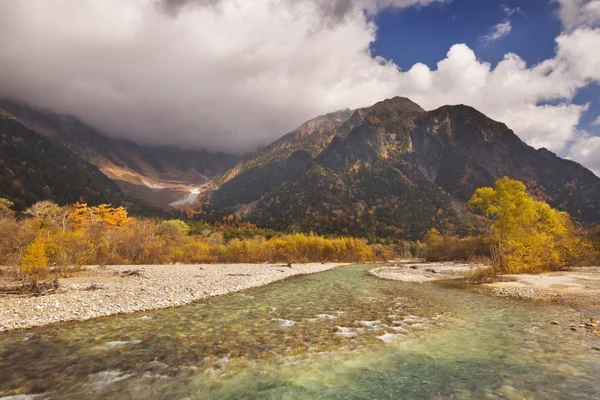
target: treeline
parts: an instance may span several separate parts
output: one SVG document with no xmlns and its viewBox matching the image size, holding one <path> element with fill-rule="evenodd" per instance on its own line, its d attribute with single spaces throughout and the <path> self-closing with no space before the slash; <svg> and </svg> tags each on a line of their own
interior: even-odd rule
<svg viewBox="0 0 600 400">
<path fill-rule="evenodd" d="M 103 204 L 94 208 L 80 203 L 62 208 L 49 200 L 36 203 L 17 219 L 9 201 L 0 198 L 0 259 L 2 264 L 17 267 L 22 276 L 37 279 L 43 277 L 49 270 L 65 273 L 72 268 L 85 265 L 194 263 L 241 263 L 264 262 L 290 263 L 313 262 L 358 262 L 373 261 L 375 254 L 366 241 L 354 238 L 326 238 L 314 235 L 298 234 L 277 235 L 272 231 L 270 237 L 258 235 L 247 237 L 239 232 L 260 233 L 259 229 L 251 225 L 221 226 L 214 229 L 196 225 L 193 230 L 182 220 L 164 220 L 138 219 L 128 216 L 126 208 Z M 229 233 L 230 237 L 226 240 L 224 233 Z"/>
<path fill-rule="evenodd" d="M 544 202 L 536 200 L 527 193 L 525 185 L 519 181 L 503 178 L 496 182 L 494 188 L 486 187 L 477 189 L 468 204 L 471 211 L 478 212 L 485 218 L 488 234 L 475 237 L 461 238 L 443 236 L 434 229 L 427 232 L 425 258 L 430 261 L 473 260 L 488 260 L 491 267 L 484 271 L 479 271 L 478 276 L 498 274 L 534 273 L 546 271 L 559 270 L 578 265 L 592 265 L 599 262 L 600 250 L 600 238 L 598 227 L 587 231 L 575 226 L 568 214 L 554 209 Z"/>
</svg>

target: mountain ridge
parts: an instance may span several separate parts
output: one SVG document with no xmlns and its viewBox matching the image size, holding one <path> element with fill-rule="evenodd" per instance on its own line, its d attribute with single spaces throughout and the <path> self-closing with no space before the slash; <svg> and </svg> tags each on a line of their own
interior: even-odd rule
<svg viewBox="0 0 600 400">
<path fill-rule="evenodd" d="M 491 119 L 472 107 L 464 105 L 445 106 L 427 112 L 407 98 L 395 97 L 355 111 L 346 121 L 330 126 L 324 125 L 318 135 L 330 141 L 313 153 L 295 154 L 299 142 L 293 142 L 287 149 L 286 157 L 269 158 L 269 146 L 259 155 L 261 162 L 254 166 L 252 157 L 241 162 L 246 168 L 239 168 L 232 177 L 219 183 L 214 191 L 205 195 L 204 201 L 211 201 L 207 215 L 242 214 L 254 222 L 268 227 L 283 228 L 292 225 L 317 232 L 419 238 L 432 226 L 447 231 L 467 233 L 475 228 L 476 217 L 464 212 L 463 206 L 477 187 L 491 186 L 495 180 L 505 176 L 524 181 L 533 194 L 549 202 L 552 206 L 569 212 L 575 219 L 588 224 L 600 224 L 600 179 L 580 164 L 562 159 L 545 149 L 536 150 L 525 143 L 503 123 Z"/>
</svg>

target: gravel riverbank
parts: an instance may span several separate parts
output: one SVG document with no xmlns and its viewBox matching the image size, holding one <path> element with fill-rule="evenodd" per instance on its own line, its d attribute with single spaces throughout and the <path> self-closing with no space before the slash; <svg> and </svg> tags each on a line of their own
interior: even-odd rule
<svg viewBox="0 0 600 400">
<path fill-rule="evenodd" d="M 308 264 L 295 264 L 290 267 L 279 264 L 222 264 L 200 265 L 152 265 L 88 267 L 77 277 L 61 279 L 58 291 L 48 295 L 36 297 L 20 297 L 12 295 L 0 297 L 0 332 L 45 325 L 62 321 L 87 320 L 103 316 L 179 306 L 209 297 L 235 292 L 264 285 L 296 275 L 315 273 L 331 269 L 342 264 L 326 263 L 312 263 Z"/>
<path fill-rule="evenodd" d="M 600 306 L 600 267 L 576 267 L 566 271 L 548 272 L 534 275 L 530 274 L 508 275 L 499 276 L 503 281 L 486 284 L 486 286 L 493 288 L 494 293 L 501 296 L 528 299 L 548 299 L 570 305 L 585 305 Z"/>
<path fill-rule="evenodd" d="M 368 272 L 379 278 L 409 282 L 423 283 L 432 281 L 463 278 L 467 272 L 470 272 L 483 265 L 474 264 L 447 262 L 425 262 L 403 261 L 399 261 L 392 264 L 372 269 Z"/>
</svg>

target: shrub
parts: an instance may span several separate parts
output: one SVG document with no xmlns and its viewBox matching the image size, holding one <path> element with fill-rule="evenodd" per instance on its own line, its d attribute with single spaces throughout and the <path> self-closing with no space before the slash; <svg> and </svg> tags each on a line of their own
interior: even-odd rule
<svg viewBox="0 0 600 400">
<path fill-rule="evenodd" d="M 21 263 L 21 270 L 26 276 L 36 281 L 46 272 L 48 260 L 46 253 L 46 249 L 45 242 L 42 238 L 38 237 L 26 247 Z"/>
<path fill-rule="evenodd" d="M 0 218 L 13 218 L 15 213 L 12 209 L 14 205 L 14 203 L 4 198 L 0 198 Z"/>
<path fill-rule="evenodd" d="M 458 260 L 465 261 L 469 261 L 485 259 L 489 259 L 490 253 L 488 240 L 481 236 L 464 238 L 460 238 L 448 236 L 442 236 L 437 230 L 433 229 L 426 234 L 426 240 L 427 247 L 424 252 L 424 258 L 428 261 L 453 261 Z"/>
<path fill-rule="evenodd" d="M 96 261 L 96 256 L 94 246 L 85 231 L 81 230 L 72 230 L 54 229 L 45 239 L 45 251 L 50 262 L 54 265 L 58 266 L 61 271 L 63 266 L 74 267 L 79 267 Z"/>
</svg>

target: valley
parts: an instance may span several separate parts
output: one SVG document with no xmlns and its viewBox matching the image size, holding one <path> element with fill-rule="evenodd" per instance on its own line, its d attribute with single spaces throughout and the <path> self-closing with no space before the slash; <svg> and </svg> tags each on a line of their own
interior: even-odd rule
<svg viewBox="0 0 600 400">
<path fill-rule="evenodd" d="M 600 0 L 509 0 L 1 0 L 0 5 L 0 400 L 271 400 L 599 400 L 600 387 Z"/>
</svg>

